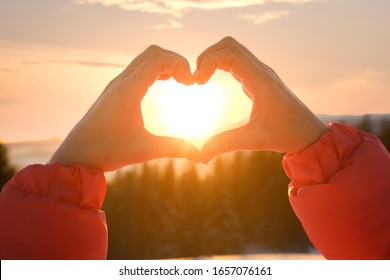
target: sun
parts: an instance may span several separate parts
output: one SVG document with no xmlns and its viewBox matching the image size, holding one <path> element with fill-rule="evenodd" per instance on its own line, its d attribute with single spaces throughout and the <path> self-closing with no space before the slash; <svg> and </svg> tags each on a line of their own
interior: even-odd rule
<svg viewBox="0 0 390 280">
<path fill-rule="evenodd" d="M 216 84 L 210 83 L 203 85 L 197 85 L 187 86 L 177 83 L 175 80 L 171 79 L 167 81 L 158 81 L 148 93 L 148 99 L 154 99 L 154 104 L 148 106 L 147 114 L 143 111 L 145 126 L 147 128 L 151 118 L 154 118 L 154 122 L 160 123 L 159 127 L 154 126 L 147 129 L 151 132 L 160 135 L 166 135 L 191 140 L 194 144 L 198 144 L 211 136 L 216 130 L 221 121 L 222 111 L 226 98 L 223 92 Z"/>
<path fill-rule="evenodd" d="M 216 86 L 212 85 L 203 85 L 205 86 L 194 85 L 190 87 L 186 87 L 185 92 L 183 92 L 183 86 L 173 83 L 169 85 L 168 90 L 170 98 L 165 99 L 162 103 L 163 109 L 161 118 L 167 129 L 175 136 L 189 139 L 202 137 L 208 135 L 216 128 L 222 107 L 223 99 L 221 92 L 217 90 Z"/>
</svg>

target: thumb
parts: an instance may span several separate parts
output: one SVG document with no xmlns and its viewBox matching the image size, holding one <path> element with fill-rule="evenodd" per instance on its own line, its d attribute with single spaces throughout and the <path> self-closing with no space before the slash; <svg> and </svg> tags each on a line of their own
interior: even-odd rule
<svg viewBox="0 0 390 280">
<path fill-rule="evenodd" d="M 159 136 L 153 136 L 153 153 L 152 158 L 186 158 L 196 163 L 200 163 L 200 152 L 194 145 L 189 142 L 185 140 L 171 137 Z"/>
<path fill-rule="evenodd" d="M 201 162 L 206 164 L 215 156 L 223 153 L 240 150 L 244 150 L 250 148 L 250 131 L 247 126 L 242 127 L 223 132 L 210 138 L 205 144 L 201 152 Z"/>
</svg>

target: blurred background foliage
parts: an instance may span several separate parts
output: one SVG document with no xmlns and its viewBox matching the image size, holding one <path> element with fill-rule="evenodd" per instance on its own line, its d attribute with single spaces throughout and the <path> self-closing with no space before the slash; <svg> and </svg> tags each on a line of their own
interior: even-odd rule
<svg viewBox="0 0 390 280">
<path fill-rule="evenodd" d="M 188 162 L 180 176 L 175 173 L 173 160 L 169 160 L 165 166 L 157 165 L 143 164 L 142 171 L 130 170 L 124 173 L 117 174 L 109 184 L 104 206 L 106 212 L 109 231 L 109 259 L 145 259 L 191 257 L 206 255 L 238 254 L 264 251 L 303 252 L 308 251 L 310 244 L 289 205 L 286 193 L 289 180 L 284 174 L 280 162 L 283 155 L 269 152 L 255 152 L 248 154 L 238 152 L 228 160 L 221 156 L 215 159 L 212 172 L 201 179 L 194 164 Z"/>
<path fill-rule="evenodd" d="M 5 183 L 12 178 L 16 171 L 16 169 L 11 165 L 9 161 L 8 150 L 5 144 L 4 144 L 0 142 L 0 191 L 1 191 Z"/>
</svg>

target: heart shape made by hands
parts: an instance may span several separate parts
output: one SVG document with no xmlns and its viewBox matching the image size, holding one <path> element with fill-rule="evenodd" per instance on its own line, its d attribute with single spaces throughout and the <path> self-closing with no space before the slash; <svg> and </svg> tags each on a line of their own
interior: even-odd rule
<svg viewBox="0 0 390 280">
<path fill-rule="evenodd" d="M 168 136 L 185 139 L 191 142 L 200 149 L 201 149 L 206 141 L 212 136 L 226 130 L 241 126 L 247 122 L 249 118 L 252 106 L 252 102 L 242 91 L 241 85 L 231 78 L 228 78 L 226 73 L 216 72 L 210 81 L 204 85 L 198 85 L 186 86 L 179 83 L 172 79 L 165 81 L 158 81 L 150 88 L 141 105 L 145 128 L 155 135 Z"/>
</svg>

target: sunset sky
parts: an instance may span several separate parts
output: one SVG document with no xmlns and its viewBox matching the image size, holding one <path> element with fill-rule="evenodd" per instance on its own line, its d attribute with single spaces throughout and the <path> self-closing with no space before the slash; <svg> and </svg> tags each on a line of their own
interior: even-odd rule
<svg viewBox="0 0 390 280">
<path fill-rule="evenodd" d="M 54 138 L 63 138 L 81 117 L 110 81 L 138 54 L 153 43 L 175 51 L 186 57 L 194 68 L 196 57 L 206 48 L 228 35 L 233 36 L 250 50 L 261 60 L 273 68 L 299 98 L 316 113 L 339 114 L 390 113 L 390 0 L 244 0 L 240 1 L 224 0 L 152 0 L 146 1 L 124 0 L 0 0 L 0 142 Z M 226 122 L 239 122 L 249 114 L 251 105 L 234 79 L 227 75 L 218 74 L 214 82 L 228 98 L 222 117 L 227 118 Z M 160 91 L 157 84 L 146 97 L 148 104 L 143 112 L 146 119 L 157 110 Z"/>
</svg>

